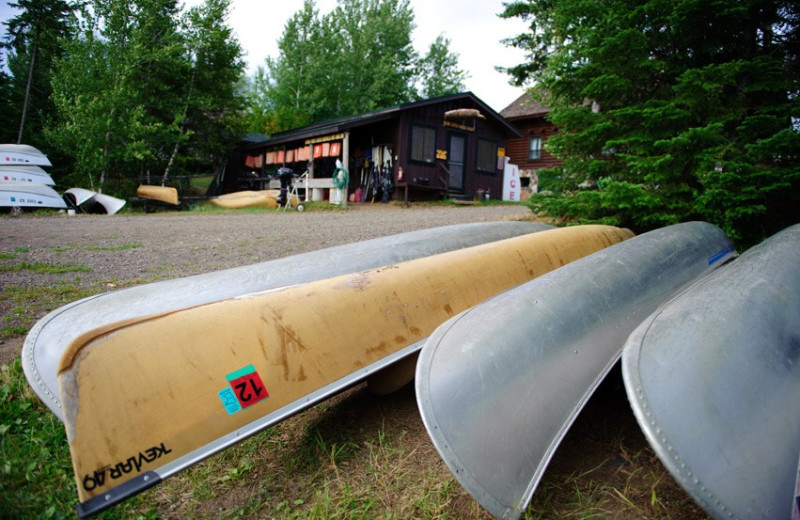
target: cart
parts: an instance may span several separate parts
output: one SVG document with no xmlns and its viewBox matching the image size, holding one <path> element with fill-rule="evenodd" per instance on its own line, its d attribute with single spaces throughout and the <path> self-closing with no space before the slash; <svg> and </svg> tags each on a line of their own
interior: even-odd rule
<svg viewBox="0 0 800 520">
<path fill-rule="evenodd" d="M 304 211 L 305 208 L 303 203 L 299 197 L 298 190 L 301 188 L 307 190 L 308 188 L 308 171 L 305 171 L 304 173 L 298 176 L 294 174 L 292 175 L 291 186 L 283 208 L 283 212 L 292 207 L 292 202 L 296 200 L 296 210 L 300 212 Z"/>
</svg>

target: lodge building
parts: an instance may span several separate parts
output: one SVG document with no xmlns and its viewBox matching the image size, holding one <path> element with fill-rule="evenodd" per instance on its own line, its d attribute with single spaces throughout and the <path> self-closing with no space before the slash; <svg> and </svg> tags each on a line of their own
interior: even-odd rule
<svg viewBox="0 0 800 520">
<path fill-rule="evenodd" d="M 508 175 L 508 164 L 519 160 L 518 151 L 536 136 L 541 144 L 551 133 L 543 119 L 547 110 L 537 104 L 533 118 L 523 112 L 529 107 L 518 99 L 508 108 L 517 107 L 505 118 L 470 92 L 465 92 L 402 105 L 314 124 L 242 143 L 231 155 L 222 189 L 226 192 L 276 187 L 276 174 L 280 168 L 290 168 L 297 176 L 307 172 L 306 197 L 310 200 L 333 200 L 333 177 L 339 160 L 349 176 L 345 195 L 350 202 L 401 200 L 406 202 L 450 198 L 456 199 L 501 198 Z M 526 175 L 550 161 L 533 159 L 529 155 L 524 164 Z M 540 152 L 540 157 L 547 158 L 546 152 Z"/>
</svg>

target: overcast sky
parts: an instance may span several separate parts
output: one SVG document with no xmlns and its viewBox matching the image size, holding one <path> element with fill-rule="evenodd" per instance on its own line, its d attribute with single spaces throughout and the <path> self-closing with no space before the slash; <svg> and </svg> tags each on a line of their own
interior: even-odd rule
<svg viewBox="0 0 800 520">
<path fill-rule="evenodd" d="M 504 46 L 499 41 L 525 31 L 525 24 L 519 19 L 505 20 L 497 16 L 503 9 L 503 0 L 409 0 L 415 15 L 416 28 L 412 34 L 416 50 L 423 55 L 438 35 L 442 34 L 451 40 L 450 50 L 459 55 L 459 66 L 471 75 L 465 82 L 467 88 L 497 111 L 501 110 L 521 94 L 522 90 L 508 85 L 508 76 L 495 70 L 495 66 L 512 66 L 525 61 L 521 51 Z M 302 8 L 303 0 L 232 0 L 228 25 L 233 28 L 244 51 L 250 74 L 268 57 L 277 55 L 277 39 L 282 35 L 284 26 L 289 17 Z M 336 0 L 316 0 L 316 7 L 324 14 L 329 12 L 336 6 Z M 0 4 L 0 21 L 5 22 L 14 14 L 5 0 Z M 187 6 L 200 4 L 202 0 L 184 0 Z"/>
</svg>

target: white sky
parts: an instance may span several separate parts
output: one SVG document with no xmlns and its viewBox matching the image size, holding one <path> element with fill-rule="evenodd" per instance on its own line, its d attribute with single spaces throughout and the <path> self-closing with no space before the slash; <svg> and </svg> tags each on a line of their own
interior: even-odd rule
<svg viewBox="0 0 800 520">
<path fill-rule="evenodd" d="M 442 34 L 451 40 L 450 51 L 459 54 L 459 66 L 471 76 L 465 81 L 466 87 L 495 110 L 500 111 L 522 94 L 522 90 L 508 84 L 508 75 L 495 71 L 495 66 L 511 66 L 524 62 L 524 56 L 521 51 L 504 46 L 499 41 L 526 31 L 526 25 L 519 19 L 503 20 L 496 15 L 503 10 L 503 0 L 409 0 L 415 16 L 416 28 L 412 34 L 416 50 L 423 56 L 438 35 Z M 277 39 L 282 35 L 285 24 L 289 17 L 302 8 L 303 0 L 232 0 L 228 25 L 233 28 L 245 53 L 249 74 L 264 63 L 266 56 L 277 56 Z M 336 5 L 336 0 L 316 0 L 316 6 L 322 14 L 330 12 Z M 0 5 L 0 23 L 7 20 L 14 14 L 5 0 Z M 199 5 L 202 0 L 184 0 L 187 6 Z"/>
</svg>

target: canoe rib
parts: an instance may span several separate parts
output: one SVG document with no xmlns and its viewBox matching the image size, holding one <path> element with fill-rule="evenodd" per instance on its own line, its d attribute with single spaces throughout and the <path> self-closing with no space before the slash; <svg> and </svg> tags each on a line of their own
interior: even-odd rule
<svg viewBox="0 0 800 520">
<path fill-rule="evenodd" d="M 529 502 L 557 446 L 592 393 L 618 359 L 623 344 L 629 333 L 673 292 L 735 254 L 727 237 L 717 227 L 704 223 L 687 223 L 649 232 L 583 258 L 486 301 L 444 323 L 428 339 L 417 362 L 416 390 L 421 417 L 436 448 L 461 485 L 491 514 L 499 518 L 518 518 Z"/>
<path fill-rule="evenodd" d="M 796 412 L 800 391 L 800 225 L 794 225 L 742 254 L 738 259 L 706 277 L 665 304 L 635 330 L 626 343 L 623 355 L 623 377 L 632 409 L 651 446 L 676 480 L 713 518 L 789 518 L 796 490 L 797 460 L 800 449 L 800 420 Z"/>
<path fill-rule="evenodd" d="M 66 426 L 83 512 L 90 513 L 120 499 L 118 485 L 135 479 L 144 486 L 142 472 L 154 471 L 161 479 L 310 405 L 310 397 L 339 391 L 412 348 L 449 317 L 497 293 L 631 236 L 627 231 L 605 226 L 583 226 L 540 232 L 361 272 L 203 305 L 137 320 L 88 334 L 65 352 L 58 378 Z M 239 403 L 229 397 L 235 387 Z"/>
</svg>

